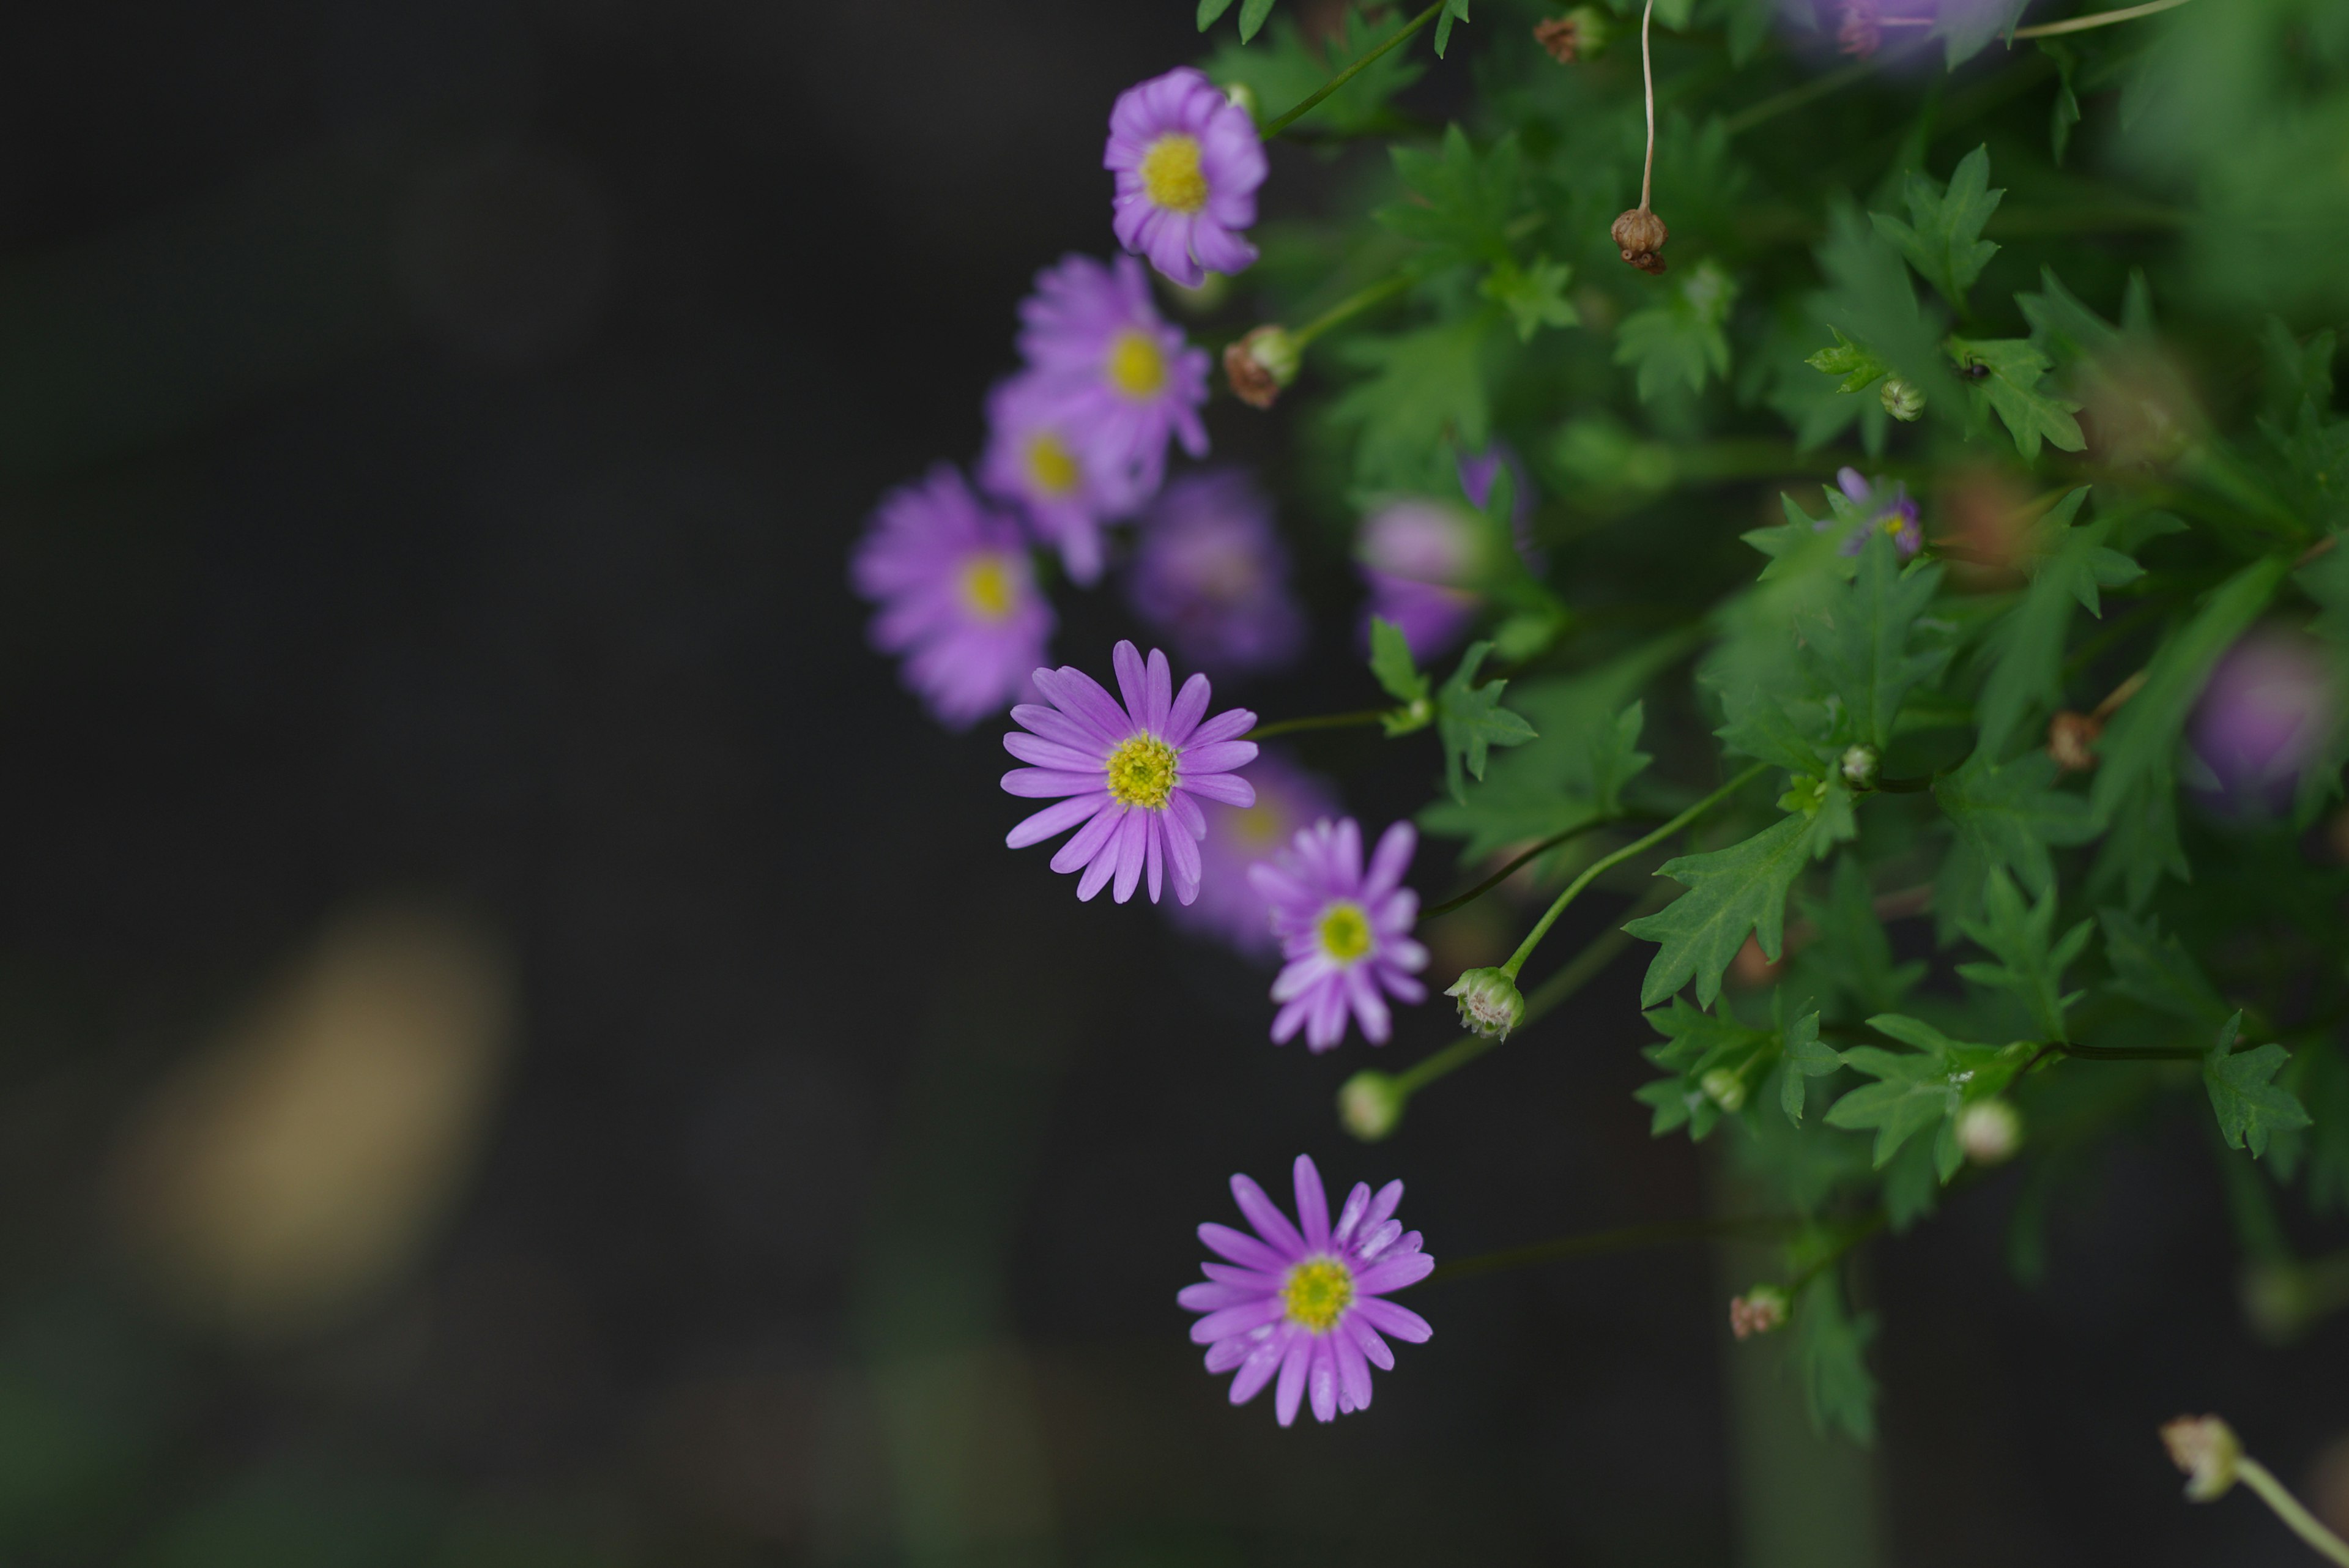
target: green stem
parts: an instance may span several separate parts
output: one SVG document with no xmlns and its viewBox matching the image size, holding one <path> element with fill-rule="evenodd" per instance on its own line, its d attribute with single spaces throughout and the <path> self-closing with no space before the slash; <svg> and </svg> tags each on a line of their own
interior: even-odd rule
<svg viewBox="0 0 2349 1568">
<path fill-rule="evenodd" d="M 1734 137 L 1784 113 L 1795 109 L 1867 78 L 1879 67 L 1881 56 L 1854 62 L 1764 100 L 1723 120 L 1724 134 Z"/>
<path fill-rule="evenodd" d="M 1239 738 L 1251 741 L 1259 740 L 1280 734 L 1307 731 L 1368 726 L 1380 723 L 1392 713 L 1395 710 L 1366 710 L 1348 712 L 1288 719 L 1258 725 Z"/>
<path fill-rule="evenodd" d="M 2349 1568 L 2349 1544 L 2313 1516 L 2263 1465 L 2247 1456 L 2238 1459 L 2235 1468 L 2238 1479 L 2251 1489 L 2308 1545 L 2334 1563 Z"/>
<path fill-rule="evenodd" d="M 1412 283 L 1408 276 L 1399 274 L 1361 289 L 1289 335 L 1299 351 L 1329 329 L 1407 290 Z"/>
<path fill-rule="evenodd" d="M 1423 920 L 1453 911 L 1468 904 L 1497 886 L 1534 859 L 1580 835 L 1619 823 L 1626 818 L 1611 817 L 1586 823 L 1543 839 L 1513 859 L 1498 871 L 1465 892 L 1423 910 L 1419 918 Z"/>
<path fill-rule="evenodd" d="M 1649 835 L 1592 863 L 1563 891 L 1500 970 L 1513 983 L 1524 963 L 1566 909 L 1598 876 L 1649 849 L 1685 827 L 1765 771 L 1768 763 L 1755 763 L 1729 782 Z"/>
<path fill-rule="evenodd" d="M 1547 1241 L 1473 1256 L 1436 1267 L 1423 1282 L 1429 1283 L 1563 1259 L 1605 1255 L 1683 1242 L 1780 1235 L 1798 1227 L 1800 1221 L 1788 1218 L 1753 1216 L 1680 1220 L 1619 1228 Z"/>
<path fill-rule="evenodd" d="M 2146 4 L 2016 29 L 2012 36 L 2017 39 L 2042 37 L 2079 32 L 2127 21 L 2173 9 L 2185 4 L 2188 0 L 2148 0 Z"/>
<path fill-rule="evenodd" d="M 1268 141 L 1338 90 L 1367 67 L 1401 44 L 1438 16 L 1443 8 L 1442 0 L 1438 0 L 1380 45 L 1345 68 L 1306 99 L 1262 128 L 1261 137 Z"/>
</svg>

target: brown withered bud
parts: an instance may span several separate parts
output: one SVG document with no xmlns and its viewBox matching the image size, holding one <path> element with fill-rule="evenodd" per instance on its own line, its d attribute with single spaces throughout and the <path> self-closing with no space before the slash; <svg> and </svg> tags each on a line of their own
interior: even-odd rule
<svg viewBox="0 0 2349 1568">
<path fill-rule="evenodd" d="M 1876 53 L 1882 45 L 1882 33 L 1874 0 L 1846 0 L 1841 8 L 1841 20 L 1837 34 L 1838 47 L 1845 55 L 1864 58 Z"/>
<path fill-rule="evenodd" d="M 1259 410 L 1269 410 L 1282 389 L 1295 379 L 1299 367 L 1299 349 L 1292 336 L 1278 325 L 1259 326 L 1226 348 L 1223 363 L 1232 389 L 1240 400 Z"/>
<path fill-rule="evenodd" d="M 2049 725 L 2047 752 L 2063 772 L 2084 772 L 2092 770 L 2098 762 L 2094 749 L 2101 735 L 2103 722 L 2093 716 L 2064 710 L 2054 714 Z"/>
<path fill-rule="evenodd" d="M 1643 207 L 1626 211 L 1611 224 L 1610 234 L 1626 263 L 1653 275 L 1665 272 L 1667 265 L 1658 253 L 1669 238 L 1669 229 L 1656 214 Z"/>
<path fill-rule="evenodd" d="M 1578 40 L 1578 29 L 1576 18 L 1570 16 L 1545 19 L 1534 25 L 1533 33 L 1537 42 L 1561 65 L 1570 64 L 1575 60 Z"/>
</svg>

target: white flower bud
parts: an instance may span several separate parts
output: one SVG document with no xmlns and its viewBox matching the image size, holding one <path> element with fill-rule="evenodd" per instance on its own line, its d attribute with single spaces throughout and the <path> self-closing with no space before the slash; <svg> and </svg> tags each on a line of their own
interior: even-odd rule
<svg viewBox="0 0 2349 1568">
<path fill-rule="evenodd" d="M 1879 756 L 1873 748 L 1863 744 L 1855 744 L 1847 749 L 1840 761 L 1840 768 L 1843 777 L 1851 784 L 1863 787 L 1872 784 L 1879 765 Z"/>
<path fill-rule="evenodd" d="M 1723 1111 L 1733 1114 L 1741 1109 L 1746 1099 L 1746 1085 L 1741 1075 L 1725 1068 L 1716 1068 L 1703 1074 L 1699 1081 L 1701 1088 Z"/>
<path fill-rule="evenodd" d="M 1885 410 L 1896 420 L 1905 422 L 1912 422 L 1920 418 L 1926 403 L 1925 393 L 1912 383 L 1899 376 L 1887 377 L 1880 389 L 1880 400 Z"/>
<path fill-rule="evenodd" d="M 1980 1166 L 1995 1166 L 2012 1158 L 2022 1145 L 2023 1130 L 2020 1115 L 2009 1102 L 1994 1098 L 1979 1101 L 1965 1106 L 1959 1116 L 1956 1131 L 1958 1143 L 1968 1158 Z"/>
<path fill-rule="evenodd" d="M 1351 1135 L 1365 1142 L 1380 1141 L 1390 1135 L 1402 1119 L 1408 1097 L 1398 1090 L 1395 1078 L 1381 1071 L 1367 1069 L 1353 1074 L 1341 1086 L 1337 1096 L 1340 1122 Z"/>
</svg>

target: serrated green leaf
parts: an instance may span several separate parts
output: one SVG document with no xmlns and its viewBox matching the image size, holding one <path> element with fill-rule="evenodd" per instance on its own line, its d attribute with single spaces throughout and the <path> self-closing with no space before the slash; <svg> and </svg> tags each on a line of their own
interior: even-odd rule
<svg viewBox="0 0 2349 1568">
<path fill-rule="evenodd" d="M 1569 265 L 1555 263 L 1544 253 L 1529 267 L 1521 268 L 1513 261 L 1502 262 L 1489 270 L 1480 286 L 1480 294 L 1508 310 L 1521 341 L 1529 341 L 1543 326 L 1565 327 L 1579 324 L 1579 314 L 1563 293 L 1573 271 Z"/>
<path fill-rule="evenodd" d="M 1880 1170 L 1909 1138 L 1955 1115 L 1962 1097 L 1944 1058 L 1934 1053 L 1892 1053 L 1864 1045 L 1840 1054 L 1842 1064 L 1878 1080 L 1844 1094 L 1830 1107 L 1825 1119 L 1829 1126 L 1854 1131 L 1874 1130 L 1873 1163 Z"/>
<path fill-rule="evenodd" d="M 2235 1051 L 2242 1019 L 2239 1011 L 2221 1026 L 2212 1051 L 2203 1059 L 2203 1079 L 2222 1136 L 2230 1147 L 2248 1149 L 2255 1159 L 2267 1151 L 2271 1132 L 2310 1127 L 2312 1118 L 2289 1089 L 2273 1082 L 2277 1073 L 2288 1064 L 2290 1055 L 2281 1044 L 2270 1044 L 2247 1052 Z"/>
<path fill-rule="evenodd" d="M 1992 870 L 1985 885 L 1982 919 L 1961 922 L 1965 934 L 2000 961 L 1997 964 L 1971 963 L 1959 965 L 1958 972 L 1971 982 L 2012 992 L 2044 1042 L 2067 1042 L 2066 1010 L 2085 992 L 2063 992 L 2062 973 L 2085 951 L 2095 922 L 2083 919 L 2058 940 L 2053 933 L 2058 897 L 2053 887 L 2033 906 L 2026 907 L 2013 879 L 2002 870 Z"/>
<path fill-rule="evenodd" d="M 2059 167 L 2063 164 L 2073 128 L 2083 119 L 2074 83 L 2078 59 L 2076 51 L 2059 38 L 2046 37 L 2038 40 L 2041 52 L 2055 62 L 2059 73 L 2057 88 L 2051 112 L 2050 139 L 2052 161 Z"/>
<path fill-rule="evenodd" d="M 1426 701 L 1430 692 L 1430 680 L 1417 668 L 1406 639 L 1399 626 L 1376 616 L 1371 621 L 1369 669 L 1383 691 L 1402 707 L 1413 708 Z M 1389 736 L 1408 732 L 1389 726 Z M 1422 728 L 1427 720 L 1421 720 L 1409 728 Z"/>
<path fill-rule="evenodd" d="M 1964 310 L 1966 293 L 2000 246 L 1979 238 L 1982 228 L 2000 203 L 2004 191 L 1988 188 L 1989 159 L 1985 144 L 1960 161 L 1946 188 L 1912 170 L 1904 180 L 1904 198 L 1912 218 L 1909 223 L 1880 213 L 1869 214 L 1876 230 L 1897 247 L 1916 271 L 1953 306 Z"/>
<path fill-rule="evenodd" d="M 2107 908 L 2098 914 L 2106 936 L 2105 955 L 2114 973 L 2108 988 L 2151 1009 L 2205 1024 L 2216 1025 L 2227 1016 L 2228 1008 L 2198 963 L 2174 936 L 2163 937 L 2158 922 L 2150 918 L 2140 920 L 2124 909 Z"/>
<path fill-rule="evenodd" d="M 1837 389 L 1840 393 L 1862 392 L 1889 373 L 1890 368 L 1879 357 L 1852 342 L 1840 328 L 1831 328 L 1837 343 L 1810 356 L 1803 362 L 1828 375 L 1843 378 Z"/>
<path fill-rule="evenodd" d="M 1476 671 L 1493 644 L 1480 641 L 1468 647 L 1454 672 L 1435 693 L 1437 724 L 1444 753 L 1447 790 L 1457 804 L 1467 803 L 1463 773 L 1482 781 L 1490 747 L 1515 746 L 1535 738 L 1535 730 L 1521 716 L 1498 705 L 1506 680 L 1495 680 L 1478 686 L 1473 684 Z"/>
<path fill-rule="evenodd" d="M 1953 337 L 1948 340 L 1951 356 L 1964 374 L 1967 391 L 1978 412 L 1995 411 L 2006 427 L 2025 462 L 2037 460 L 2043 441 L 2068 452 L 2085 450 L 2085 439 L 2073 413 L 2081 406 L 2071 400 L 2054 398 L 2037 389 L 2051 362 L 2029 339 L 1972 340 Z"/>
<path fill-rule="evenodd" d="M 2095 836 L 2098 824 L 2086 799 L 2054 788 L 2058 767 L 2044 752 L 2026 753 L 2003 767 L 1992 766 L 1984 751 L 1978 750 L 1961 768 L 1934 781 L 1932 794 L 1962 839 L 1975 850 L 1980 867 L 2010 868 L 2035 898 L 2047 892 L 2055 881 L 2050 847 L 2085 844 Z"/>
<path fill-rule="evenodd" d="M 1709 376 L 1728 377 L 1732 355 L 1723 327 L 1738 291 L 1733 279 L 1709 257 L 1676 281 L 1664 301 L 1630 315 L 1619 325 L 1614 363 L 1636 368 L 1635 381 L 1640 400 L 1651 401 L 1675 383 L 1684 383 L 1691 392 L 1702 392 Z"/>
<path fill-rule="evenodd" d="M 1820 1012 L 1812 1009 L 1785 1028 L 1781 1044 L 1786 1067 L 1781 1077 L 1780 1106 L 1791 1124 L 1799 1126 L 1805 1106 L 1806 1079 L 1833 1074 L 1842 1068 L 1841 1055 L 1820 1039 Z"/>
<path fill-rule="evenodd" d="M 1629 923 L 1622 928 L 1630 935 L 1661 944 L 1642 981 L 1642 1006 L 1660 1003 L 1694 979 L 1700 1005 L 1710 1005 L 1720 994 L 1722 975 L 1751 930 L 1765 956 L 1775 962 L 1782 951 L 1785 906 L 1793 883 L 1804 867 L 1834 841 L 1816 818 L 1795 814 L 1750 838 L 1719 851 L 1679 857 L 1665 864 L 1657 874 L 1682 882 L 1689 890 L 1659 913 Z"/>
<path fill-rule="evenodd" d="M 1966 403 L 1939 341 L 1939 330 L 1921 312 L 1909 270 L 1896 247 L 1870 226 L 1854 208 L 1840 203 L 1830 209 L 1827 236 L 1815 253 L 1830 288 L 1812 304 L 1815 315 L 1926 393 L 1928 418 L 1955 419 Z"/>
<path fill-rule="evenodd" d="M 1911 653 L 1907 650 L 1910 630 L 1937 591 L 1941 576 L 1938 567 L 1923 566 L 1903 572 L 1893 539 L 1880 530 L 1871 530 L 1862 546 L 1851 590 L 1825 612 L 1806 618 L 1803 633 L 1822 673 L 1826 691 L 1840 699 L 1851 727 L 1850 739 L 1881 751 L 1889 742 L 1900 706 L 1914 685 L 1934 676 L 1947 659 L 1947 652 Z"/>
<path fill-rule="evenodd" d="M 1819 977 L 1866 1013 L 1896 1012 L 1928 967 L 1920 961 L 1896 966 L 1889 939 L 1876 913 L 1866 870 L 1856 855 L 1847 852 L 1838 858 L 1826 900 L 1803 899 L 1803 911 L 1817 929 L 1817 939 L 1800 955 L 1806 972 Z"/>
<path fill-rule="evenodd" d="M 1847 1314 L 1839 1283 L 1831 1269 L 1814 1278 L 1799 1296 L 1795 1312 L 1795 1361 L 1801 1376 L 1808 1415 L 1815 1431 L 1823 1434 L 1832 1427 L 1864 1448 L 1873 1444 L 1876 1430 L 1874 1414 L 1878 1387 L 1866 1365 L 1865 1353 L 1879 1324 L 1877 1315 L 1869 1312 L 1855 1318 Z"/>
<path fill-rule="evenodd" d="M 1522 161 L 1516 136 L 1505 136 L 1480 152 L 1456 122 L 1448 126 L 1436 151 L 1399 144 L 1391 151 L 1397 175 L 1416 198 L 1378 208 L 1371 215 L 1382 226 L 1429 247 L 1416 261 L 1419 271 L 1456 265 L 1499 265 L 1512 262 L 1508 222 L 1523 190 Z"/>
<path fill-rule="evenodd" d="M 1979 751 L 1994 760 L 2003 755 L 2023 719 L 2035 709 L 2050 712 L 2062 705 L 2062 668 L 2074 604 L 2100 615 L 2100 587 L 2118 587 L 2142 574 L 2134 560 L 2106 545 L 2113 524 L 2109 515 L 2075 527 L 2072 523 L 2088 492 L 2085 486 L 2067 493 L 2037 524 L 2034 574 L 2031 586 L 1998 630 L 1998 655 L 1975 708 L 1980 724 Z"/>
<path fill-rule="evenodd" d="M 1274 0 L 1243 0 L 1238 20 L 1238 33 L 1243 45 L 1251 41 L 1261 28 L 1272 9 Z"/>
<path fill-rule="evenodd" d="M 1373 373 L 1346 391 L 1330 409 L 1333 421 L 1358 426 L 1357 474 L 1368 484 L 1415 474 L 1449 435 L 1459 446 L 1476 451 L 1490 441 L 1489 411 L 1483 358 L 1493 318 L 1482 314 L 1397 335 L 1350 338 L 1338 347 L 1340 358 Z"/>
<path fill-rule="evenodd" d="M 1449 42 L 1451 29 L 1455 20 L 1464 23 L 1469 20 L 1469 0 L 1444 0 L 1444 7 L 1436 21 L 1433 44 L 1434 52 L 1439 58 L 1444 57 Z"/>
</svg>

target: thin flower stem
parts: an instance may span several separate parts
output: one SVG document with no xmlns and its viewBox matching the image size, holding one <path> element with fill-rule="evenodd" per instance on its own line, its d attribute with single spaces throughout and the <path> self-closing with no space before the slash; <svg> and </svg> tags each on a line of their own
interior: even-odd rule
<svg viewBox="0 0 2349 1568">
<path fill-rule="evenodd" d="M 1496 887 L 1534 859 L 1578 836 L 1623 822 L 1628 818 L 1618 816 L 1591 821 L 1545 838 L 1514 858 L 1506 866 L 1470 889 L 1421 911 L 1420 919 L 1423 920 L 1464 907 Z"/>
<path fill-rule="evenodd" d="M 1650 26 L 1654 0 L 1646 0 L 1641 26 L 1642 70 L 1646 117 L 1647 144 L 1640 211 L 1651 211 L 1651 191 L 1655 142 L 1655 102 L 1650 44 Z"/>
<path fill-rule="evenodd" d="M 1408 275 L 1398 274 L 1361 289 L 1290 334 L 1291 340 L 1299 350 L 1323 333 L 1354 317 L 1406 291 L 1412 286 Z"/>
<path fill-rule="evenodd" d="M 2255 1492 L 2296 1535 L 2329 1561 L 2349 1568 L 2349 1544 L 2321 1522 L 2260 1462 L 2245 1455 L 2235 1461 L 2236 1478 Z M 1441 1266 L 1429 1276 L 1431 1280 L 1445 1272 Z M 2167 4 L 2178 4 L 2181 0 L 2167 0 Z"/>
<path fill-rule="evenodd" d="M 1566 888 L 1530 931 L 1510 959 L 1500 969 L 1514 982 L 1524 963 L 1567 907 L 1600 874 L 1653 846 L 1685 827 L 1765 771 L 1768 764 L 1757 762 L 1729 782 L 1649 835 L 1592 863 Z"/>
<path fill-rule="evenodd" d="M 1269 140 L 1337 91 L 1364 68 L 1401 44 L 1438 16 L 1443 8 L 1442 0 L 1438 0 L 1380 45 L 1345 68 L 1306 99 L 1265 126 L 1261 132 L 1262 139 Z"/>
<path fill-rule="evenodd" d="M 1865 78 L 1878 69 L 1881 56 L 1854 62 L 1765 99 L 1723 120 L 1723 132 L 1731 138 Z"/>
<path fill-rule="evenodd" d="M 2176 8 L 2186 4 L 2188 0 L 2148 0 L 2137 5 L 2015 29 L 2012 36 L 2017 39 L 2032 38 L 2062 35 L 2088 30 L 2150 16 Z"/>
<path fill-rule="evenodd" d="M 1791 1218 L 1751 1216 L 1679 1220 L 1606 1230 L 1479 1254 L 1437 1266 L 1423 1282 L 1431 1283 L 1558 1260 L 1606 1255 L 1690 1241 L 1772 1237 L 1798 1228 L 1800 1221 Z"/>
<path fill-rule="evenodd" d="M 1251 741 L 1259 740 L 1280 734 L 1306 731 L 1369 726 L 1379 723 L 1393 713 L 1395 710 L 1367 710 L 1349 712 L 1288 719 L 1257 725 L 1239 738 Z"/>
</svg>

